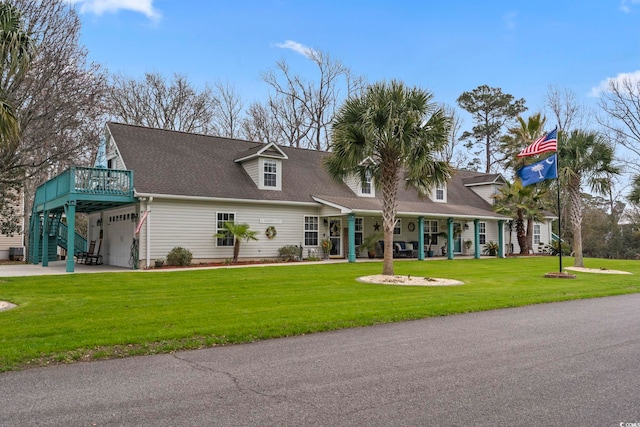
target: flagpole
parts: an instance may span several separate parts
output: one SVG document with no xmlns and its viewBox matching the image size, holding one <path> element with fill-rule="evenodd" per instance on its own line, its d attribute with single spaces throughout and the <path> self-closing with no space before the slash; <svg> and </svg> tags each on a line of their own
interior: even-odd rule
<svg viewBox="0 0 640 427">
<path fill-rule="evenodd" d="M 558 219 L 558 243 L 559 251 L 559 273 L 562 273 L 563 268 L 562 265 L 562 237 L 561 208 L 560 185 L 559 164 L 560 160 L 559 151 L 560 140 L 560 136 L 561 135 L 557 134 L 557 144 L 558 148 L 556 150 L 556 164 L 557 190 L 557 197 Z"/>
</svg>

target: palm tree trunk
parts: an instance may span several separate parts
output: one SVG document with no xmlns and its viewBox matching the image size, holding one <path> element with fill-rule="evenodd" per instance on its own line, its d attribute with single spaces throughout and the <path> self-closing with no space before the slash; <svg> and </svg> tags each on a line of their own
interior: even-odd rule
<svg viewBox="0 0 640 427">
<path fill-rule="evenodd" d="M 397 186 L 397 169 L 394 162 L 385 162 L 383 158 L 382 189 L 382 201 L 383 207 L 382 214 L 384 234 L 384 240 L 383 275 L 394 275 L 393 256 L 394 249 L 393 246 L 393 233 L 395 225 L 395 216 L 397 208 L 396 200 Z"/>
<path fill-rule="evenodd" d="M 233 261 L 235 264 L 238 260 L 240 245 L 240 239 L 236 237 L 235 240 L 234 244 L 233 257 Z"/>
<path fill-rule="evenodd" d="M 521 209 L 518 209 L 516 223 L 515 222 L 516 228 L 516 233 L 518 242 L 520 249 L 520 254 L 526 254 L 527 252 L 526 234 L 524 224 L 524 220 Z"/>
<path fill-rule="evenodd" d="M 532 218 L 528 218 L 527 220 L 526 241 L 526 246 L 527 246 L 526 250 L 528 254 L 533 252 L 533 234 L 534 222 Z"/>
<path fill-rule="evenodd" d="M 582 218 L 582 203 L 580 191 L 580 178 L 576 177 L 571 179 L 568 185 L 569 205 L 569 219 L 572 227 L 573 237 L 574 267 L 584 267 L 581 230 Z"/>
</svg>

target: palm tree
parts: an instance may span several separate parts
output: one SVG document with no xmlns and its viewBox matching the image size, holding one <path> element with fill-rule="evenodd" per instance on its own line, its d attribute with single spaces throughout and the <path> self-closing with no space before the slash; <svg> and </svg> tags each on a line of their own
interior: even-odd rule
<svg viewBox="0 0 640 427">
<path fill-rule="evenodd" d="M 332 154 L 325 158 L 325 167 L 333 178 L 341 183 L 346 177 L 358 176 L 363 182 L 369 174 L 382 194 L 382 213 L 384 237 L 384 257 L 382 274 L 393 275 L 393 232 L 397 207 L 397 192 L 400 181 L 405 180 L 406 186 L 415 188 L 424 196 L 435 184 L 443 184 L 452 174 L 448 162 L 435 160 L 447 143 L 450 121 L 441 108 L 434 103 L 432 94 L 419 88 L 408 88 L 401 82 L 393 81 L 389 83 L 381 82 L 368 86 L 359 97 L 349 98 L 338 111 L 332 126 L 332 140 L 330 147 Z"/>
<path fill-rule="evenodd" d="M 543 221 L 543 211 L 548 208 L 547 196 L 548 194 L 548 187 L 539 185 L 523 187 L 519 178 L 512 184 L 508 183 L 501 188 L 499 193 L 494 196 L 495 202 L 494 208 L 496 212 L 509 216 L 513 219 L 513 225 L 516 230 L 516 235 L 521 254 L 527 254 L 532 250 L 533 232 L 533 227 L 534 221 Z"/>
<path fill-rule="evenodd" d="M 508 133 L 501 140 L 501 149 L 504 154 L 504 162 L 505 166 L 515 171 L 538 160 L 528 157 L 517 158 L 517 154 L 545 133 L 546 117 L 539 112 L 530 116 L 526 120 L 520 115 L 517 119 L 518 125 L 508 129 Z M 519 194 L 513 194 L 511 200 L 515 202 L 518 207 L 514 212 L 521 208 L 524 217 L 520 219 L 516 218 L 516 229 L 520 220 L 524 224 L 526 219 L 526 227 L 519 231 L 525 233 L 524 247 L 519 237 L 519 244 L 522 254 L 528 253 L 532 249 L 533 243 L 533 227 L 534 221 L 542 219 L 542 211 L 548 208 L 547 197 L 550 182 L 546 182 L 536 185 L 535 189 L 521 186 L 507 190 L 508 192 L 514 190 Z"/>
<path fill-rule="evenodd" d="M 602 178 L 619 174 L 621 170 L 614 162 L 614 149 L 611 143 L 599 133 L 580 130 L 573 130 L 566 140 L 558 142 L 559 172 L 560 181 L 568 195 L 568 218 L 572 228 L 573 237 L 574 267 L 584 267 L 581 230 L 582 222 L 582 198 L 581 189 L 583 184 L 589 185 L 591 191 L 597 192 L 601 189 L 600 185 Z"/>
<path fill-rule="evenodd" d="M 228 221 L 224 222 L 224 230 L 218 233 L 213 237 L 220 238 L 226 238 L 232 236 L 234 239 L 233 262 L 237 262 L 239 253 L 241 240 L 249 241 L 250 240 L 258 240 L 256 231 L 250 230 L 249 224 L 243 223 L 238 224 Z"/>
<path fill-rule="evenodd" d="M 520 151 L 543 135 L 546 121 L 546 117 L 539 112 L 530 116 L 526 121 L 520 116 L 517 117 L 518 126 L 508 128 L 508 133 L 502 137 L 500 147 L 503 154 L 503 160 L 506 167 L 516 170 L 526 165 L 527 157 L 518 158 L 517 155 Z"/>
<path fill-rule="evenodd" d="M 15 144 L 19 134 L 19 125 L 15 109 L 5 91 L 16 77 L 25 74 L 34 51 L 34 42 L 24 29 L 20 11 L 6 2 L 1 2 L 0 7 L 0 88 L 3 88 L 0 92 L 0 137 L 3 147 L 9 143 Z"/>
</svg>

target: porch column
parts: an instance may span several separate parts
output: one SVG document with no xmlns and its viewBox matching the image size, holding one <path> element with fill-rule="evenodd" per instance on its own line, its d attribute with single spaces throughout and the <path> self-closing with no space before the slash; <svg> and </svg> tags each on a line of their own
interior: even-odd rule
<svg viewBox="0 0 640 427">
<path fill-rule="evenodd" d="M 505 258 L 504 249 L 504 220 L 498 220 L 498 245 L 499 243 L 498 256 L 500 258 Z"/>
<path fill-rule="evenodd" d="M 352 263 L 356 261 L 355 242 L 355 214 L 351 212 L 348 216 L 348 262 Z"/>
<path fill-rule="evenodd" d="M 66 218 L 67 218 L 67 245 L 66 268 L 66 272 L 74 272 L 74 268 L 75 238 L 75 224 L 76 204 L 75 200 L 73 200 L 64 205 Z"/>
<path fill-rule="evenodd" d="M 418 218 L 418 247 L 419 245 L 418 252 L 418 260 L 424 260 L 424 217 L 420 216 Z"/>
<path fill-rule="evenodd" d="M 447 237 L 447 245 L 448 251 L 447 256 L 450 260 L 454 259 L 454 242 L 453 238 L 454 230 L 454 226 L 453 217 L 452 219 L 451 217 L 447 219 L 447 230 L 448 228 Z"/>
<path fill-rule="evenodd" d="M 28 248 L 31 253 L 32 258 L 32 262 L 34 265 L 39 263 L 38 258 L 39 260 L 40 241 L 42 229 L 40 219 L 40 214 L 36 212 L 31 215 L 37 215 L 37 219 L 32 221 L 34 225 L 34 229 L 29 231 L 33 237 L 33 247 Z"/>
<path fill-rule="evenodd" d="M 42 251 L 42 267 L 48 267 L 48 260 L 49 252 L 48 254 L 49 238 L 49 233 L 50 227 L 49 220 L 50 212 L 46 209 L 43 214 L 43 228 Z"/>
<path fill-rule="evenodd" d="M 480 257 L 480 252 L 479 233 L 479 221 L 478 219 L 474 219 L 474 258 L 479 259 Z"/>
</svg>

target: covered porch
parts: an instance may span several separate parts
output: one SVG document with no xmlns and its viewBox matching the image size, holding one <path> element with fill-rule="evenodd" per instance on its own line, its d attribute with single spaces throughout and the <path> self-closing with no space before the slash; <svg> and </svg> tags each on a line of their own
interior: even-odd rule
<svg viewBox="0 0 640 427">
<path fill-rule="evenodd" d="M 507 219 L 492 217 L 461 217 L 429 215 L 428 214 L 412 215 L 408 213 L 402 213 L 397 216 L 393 235 L 394 249 L 394 257 L 412 258 L 423 260 L 429 257 L 443 256 L 449 259 L 464 255 L 480 258 L 485 244 L 497 240 L 497 257 L 505 258 L 505 237 L 504 226 Z M 382 257 L 384 249 L 384 236 L 382 218 L 378 212 L 350 212 L 345 214 L 334 213 L 322 217 L 321 221 L 324 225 L 322 237 L 331 241 L 332 245 L 330 256 L 334 258 L 345 258 L 350 262 L 356 262 L 356 259 L 366 257 L 372 241 L 375 246 L 375 257 Z"/>
</svg>

